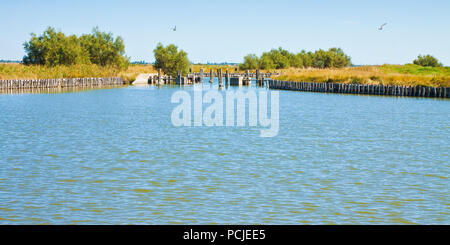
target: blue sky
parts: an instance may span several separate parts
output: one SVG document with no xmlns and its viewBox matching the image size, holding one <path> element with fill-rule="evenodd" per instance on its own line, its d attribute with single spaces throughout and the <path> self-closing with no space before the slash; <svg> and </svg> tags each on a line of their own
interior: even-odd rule
<svg viewBox="0 0 450 245">
<path fill-rule="evenodd" d="M 94 26 L 121 36 L 125 41 L 127 55 L 131 57 L 131 61 L 140 60 L 153 61 L 153 49 L 159 41 L 165 44 L 173 43 L 188 52 L 189 59 L 194 62 L 241 62 L 244 55 L 254 53 L 259 55 L 263 52 L 280 46 L 291 51 L 326 49 L 333 47 L 340 47 L 351 56 L 354 64 L 401 64 L 410 62 L 419 54 L 432 54 L 446 65 L 450 66 L 450 0 L 408 1 L 352 1 L 348 0 L 334 1 L 242 0 L 210 1 L 136 1 L 94 0 L 62 1 L 50 0 L 30 1 L 0 0 L 0 12 L 2 19 L 0 23 L 0 59 L 21 59 L 24 54 L 22 43 L 29 39 L 31 31 L 40 35 L 47 26 L 52 26 L 68 34 L 76 34 L 89 33 Z M 383 31 L 376 30 L 383 22 L 389 22 Z M 176 25 L 176 33 L 169 29 Z"/>
</svg>

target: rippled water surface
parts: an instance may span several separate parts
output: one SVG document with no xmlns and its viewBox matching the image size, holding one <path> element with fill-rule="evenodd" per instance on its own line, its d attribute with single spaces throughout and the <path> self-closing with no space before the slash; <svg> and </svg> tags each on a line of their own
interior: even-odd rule
<svg viewBox="0 0 450 245">
<path fill-rule="evenodd" d="M 64 93 L 0 94 L 0 224 L 292 224 L 450 224 L 449 177 L 450 101 L 437 99 L 386 97 L 280 91 L 280 132 L 276 138 L 259 138 L 260 127 L 174 127 L 170 119 L 175 104 L 170 103 L 171 95 L 180 89 L 178 86 L 117 88 Z M 210 89 L 209 83 L 203 83 L 203 89 Z M 192 94 L 192 86 L 183 88 Z"/>
</svg>

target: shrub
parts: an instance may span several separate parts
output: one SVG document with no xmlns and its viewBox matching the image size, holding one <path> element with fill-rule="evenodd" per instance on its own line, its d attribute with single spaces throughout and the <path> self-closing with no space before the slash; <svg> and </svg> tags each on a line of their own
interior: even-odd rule
<svg viewBox="0 0 450 245">
<path fill-rule="evenodd" d="M 427 67 L 442 67 L 443 65 L 434 57 L 430 55 L 423 55 L 425 56 L 419 55 L 418 58 L 413 61 L 414 64 Z"/>
<path fill-rule="evenodd" d="M 176 76 L 179 70 L 184 74 L 188 73 L 190 63 L 187 56 L 186 52 L 182 50 L 178 51 L 178 47 L 172 44 L 165 47 L 160 43 L 158 43 L 157 47 L 154 49 L 155 63 L 154 67 L 157 69 L 160 68 L 167 74 L 171 76 Z"/>
<path fill-rule="evenodd" d="M 244 57 L 244 61 L 241 65 L 240 63 L 239 67 L 242 71 L 243 70 L 257 69 L 259 65 L 260 61 L 256 55 L 254 54 L 249 54 Z"/>
<path fill-rule="evenodd" d="M 120 67 L 126 69 L 129 63 L 128 57 L 125 57 L 125 46 L 123 40 L 120 36 L 114 39 L 113 34 L 111 33 L 101 32 L 97 27 L 93 29 L 92 34 L 85 34 L 80 37 L 81 44 L 89 53 L 90 61 L 95 64 L 103 66 L 115 66 Z"/>
</svg>

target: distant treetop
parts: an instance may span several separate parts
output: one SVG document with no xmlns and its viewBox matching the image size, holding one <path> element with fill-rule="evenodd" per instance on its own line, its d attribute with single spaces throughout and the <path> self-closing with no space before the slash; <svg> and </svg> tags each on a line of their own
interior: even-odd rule
<svg viewBox="0 0 450 245">
<path fill-rule="evenodd" d="M 314 52 L 307 52 L 303 50 L 296 54 L 283 49 L 280 46 L 280 48 L 265 52 L 259 57 L 254 54 L 249 54 L 244 57 L 244 62 L 240 64 L 240 69 L 246 70 L 247 69 L 281 69 L 293 67 L 298 68 L 310 67 L 319 68 L 329 68 L 333 67 L 338 68 L 350 66 L 352 65 L 350 57 L 344 53 L 342 49 L 338 48 L 332 48 L 327 51 L 321 49 Z"/>
</svg>

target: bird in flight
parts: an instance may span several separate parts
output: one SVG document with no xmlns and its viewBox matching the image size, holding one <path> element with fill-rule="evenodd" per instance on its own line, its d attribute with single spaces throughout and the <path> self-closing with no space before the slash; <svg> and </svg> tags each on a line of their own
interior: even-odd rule
<svg viewBox="0 0 450 245">
<path fill-rule="evenodd" d="M 176 31 L 176 25 L 173 29 L 172 27 L 171 30 Z"/>
<path fill-rule="evenodd" d="M 383 30 L 383 27 L 388 24 L 386 23 L 382 24 L 378 29 L 379 30 Z"/>
</svg>

